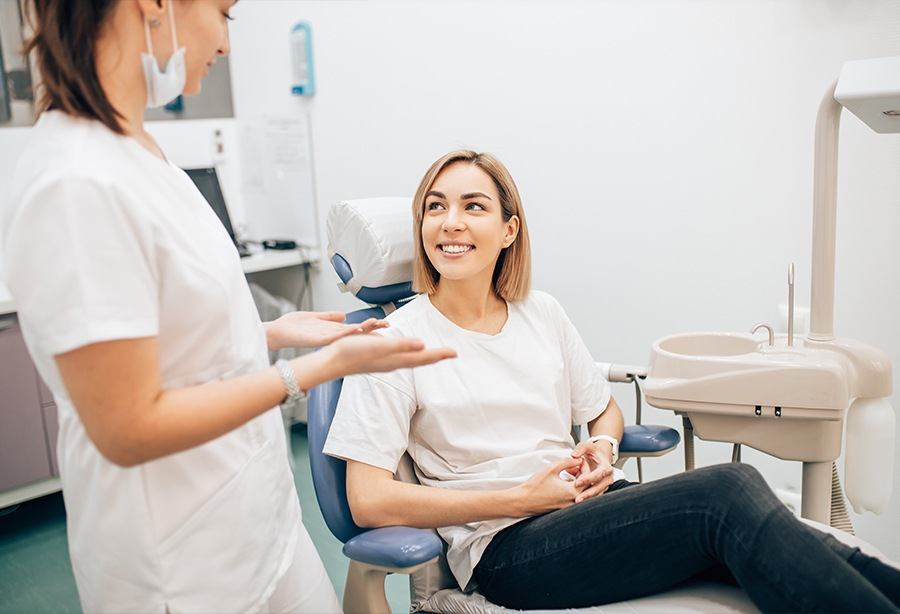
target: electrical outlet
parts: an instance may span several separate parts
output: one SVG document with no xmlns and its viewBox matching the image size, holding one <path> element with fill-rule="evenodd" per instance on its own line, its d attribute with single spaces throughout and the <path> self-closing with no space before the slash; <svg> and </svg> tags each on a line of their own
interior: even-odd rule
<svg viewBox="0 0 900 614">
<path fill-rule="evenodd" d="M 801 494 L 793 490 L 786 488 L 781 489 L 776 489 L 775 492 L 776 496 L 781 500 L 792 513 L 799 518 L 801 511 Z"/>
<path fill-rule="evenodd" d="M 809 325 L 810 309 L 805 306 L 795 306 L 794 311 L 794 332 L 795 336 L 804 336 L 808 333 Z M 777 332 L 786 334 L 788 327 L 788 304 L 779 304 L 778 308 L 779 318 Z"/>
</svg>

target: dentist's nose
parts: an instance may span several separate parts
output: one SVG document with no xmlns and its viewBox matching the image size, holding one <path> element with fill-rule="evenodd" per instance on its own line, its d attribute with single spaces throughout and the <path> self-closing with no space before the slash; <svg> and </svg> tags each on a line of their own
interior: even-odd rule
<svg viewBox="0 0 900 614">
<path fill-rule="evenodd" d="M 230 54 L 230 34 L 227 24 L 226 27 L 223 41 L 220 45 L 217 51 L 217 56 L 226 56 Z"/>
</svg>

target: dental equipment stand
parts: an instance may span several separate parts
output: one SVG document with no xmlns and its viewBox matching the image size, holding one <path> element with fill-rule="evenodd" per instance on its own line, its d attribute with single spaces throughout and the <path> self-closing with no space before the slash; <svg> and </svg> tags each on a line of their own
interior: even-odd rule
<svg viewBox="0 0 900 614">
<path fill-rule="evenodd" d="M 693 467 L 692 436 L 735 444 L 731 459 L 739 461 L 741 443 L 782 459 L 803 462 L 801 516 L 824 523 L 831 521 L 832 494 L 837 505 L 843 502 L 834 462 L 841 454 L 843 430 L 846 422 L 845 482 L 847 496 L 857 512 L 883 512 L 891 496 L 896 417 L 888 401 L 892 393 L 891 362 L 882 351 L 852 339 L 836 339 L 833 332 L 838 134 L 841 111 L 844 106 L 878 133 L 900 132 L 900 57 L 845 62 L 839 80 L 828 89 L 820 104 L 816 121 L 810 329 L 806 339 L 793 338 L 793 265 L 789 270 L 789 310 L 788 335 L 775 335 L 769 325 L 755 325 L 754 329 L 768 328 L 768 343 L 760 343 L 750 334 L 705 332 L 673 335 L 654 342 L 644 391 L 648 404 L 683 415 L 687 470 Z"/>
</svg>

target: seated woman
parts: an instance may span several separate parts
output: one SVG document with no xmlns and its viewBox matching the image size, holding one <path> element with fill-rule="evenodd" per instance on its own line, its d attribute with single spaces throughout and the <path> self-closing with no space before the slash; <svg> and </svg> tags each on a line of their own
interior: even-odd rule
<svg viewBox="0 0 900 614">
<path fill-rule="evenodd" d="M 505 167 L 490 155 L 457 150 L 436 161 L 422 179 L 413 202 L 415 241 L 414 287 L 422 294 L 387 318 L 391 325 L 384 335 L 418 337 L 430 345 L 456 348 L 459 359 L 427 367 L 347 377 L 324 452 L 347 460 L 347 491 L 353 518 L 362 527 L 401 525 L 436 529 L 449 545 L 448 562 L 461 588 L 477 590 L 498 605 L 522 609 L 575 608 L 631 599 L 661 591 L 691 578 L 714 575 L 738 583 L 757 606 L 766 611 L 895 611 L 900 603 L 900 572 L 799 522 L 776 498 L 755 468 L 741 464 L 718 465 L 643 484 L 631 484 L 611 464 L 624 428 L 621 412 L 582 340 L 559 304 L 548 294 L 530 290 L 530 246 L 525 218 L 517 188 Z M 421 486 L 395 481 L 392 477 L 404 452 L 411 454 Z M 570 434 L 572 425 L 587 423 L 591 438 L 576 445 Z"/>
</svg>

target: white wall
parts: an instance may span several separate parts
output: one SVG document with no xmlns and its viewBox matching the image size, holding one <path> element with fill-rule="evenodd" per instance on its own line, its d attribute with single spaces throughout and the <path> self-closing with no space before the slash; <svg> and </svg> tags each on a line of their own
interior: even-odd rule
<svg viewBox="0 0 900 614">
<path fill-rule="evenodd" d="M 652 341 L 663 335 L 696 329 L 745 331 L 757 321 L 776 321 L 778 304 L 786 301 L 786 268 L 796 261 L 798 305 L 808 304 L 813 126 L 818 102 L 844 60 L 900 54 L 900 4 L 890 0 L 707 0 L 634 1 L 320 2 L 257 0 L 237 5 L 231 31 L 235 109 L 239 119 L 266 113 L 311 112 L 320 221 L 331 203 L 344 198 L 412 193 L 424 169 L 438 156 L 459 145 L 492 151 L 507 163 L 523 193 L 535 249 L 535 285 L 560 299 L 598 359 L 645 364 Z M 900 173 L 900 137 L 874 135 L 852 116 L 845 116 L 841 133 L 836 332 L 881 347 L 900 366 L 900 330 L 894 317 L 900 297 Z M 312 22 L 319 93 L 309 102 L 289 96 L 288 28 L 300 18 Z M 860 535 L 900 559 L 900 467 L 894 466 L 894 499 L 884 516 L 853 517 Z M 800 488 L 800 466 L 746 451 L 744 458 L 761 468 L 772 486 Z M 355 303 L 337 293 L 330 270 L 322 270 L 315 283 L 318 308 L 350 307 Z M 681 452 L 644 463 L 650 478 L 681 470 Z M 699 443 L 698 463 L 727 461 L 731 451 L 725 444 Z M 644 421 L 677 425 L 671 414 L 648 408 Z M 631 391 L 621 388 L 616 393 L 631 414 Z"/>
</svg>

